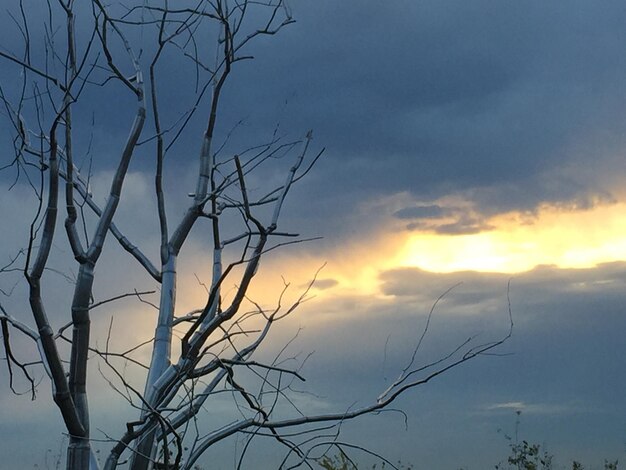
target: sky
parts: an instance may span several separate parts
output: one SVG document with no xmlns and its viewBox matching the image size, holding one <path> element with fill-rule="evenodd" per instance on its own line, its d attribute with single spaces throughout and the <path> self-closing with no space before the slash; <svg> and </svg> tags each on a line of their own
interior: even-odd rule
<svg viewBox="0 0 626 470">
<path fill-rule="evenodd" d="M 289 195 L 282 224 L 287 230 L 322 239 L 277 250 L 264 261 L 250 295 L 266 304 L 275 302 L 285 279 L 300 291 L 322 265 L 312 297 L 274 333 L 267 355 L 299 333 L 291 354 L 314 352 L 302 370 L 314 395 L 303 395 L 302 406 L 315 411 L 341 410 L 371 401 L 392 382 L 410 358 L 436 299 L 454 286 L 436 306 L 418 361 L 424 364 L 446 354 L 471 335 L 480 342 L 501 339 L 509 330 L 509 303 L 514 325 L 512 337 L 491 356 L 479 357 L 404 395 L 395 406 L 407 414 L 391 412 L 345 424 L 344 439 L 421 469 L 488 469 L 508 456 L 506 435 L 514 435 L 518 410 L 520 436 L 546 446 L 563 468 L 574 459 L 598 469 L 605 458 L 626 460 L 626 344 L 623 333 L 626 329 L 626 105 L 626 5 L 616 0 L 554 2 L 477 0 L 473 1 L 291 1 L 295 24 L 252 45 L 254 60 L 237 63 L 224 94 L 217 134 L 222 140 L 234 129 L 223 153 L 265 142 L 277 126 L 286 139 L 297 139 L 312 128 L 314 151 L 326 148 L 322 158 Z M 10 394 L 5 367 L 0 374 L 0 455 L 14 455 L 27 468 L 46 465 L 61 445 L 61 426 L 44 378 L 36 402 Z M 98 112 L 89 131 L 78 139 L 79 152 L 94 154 L 92 189 L 101 200 L 112 173 L 115 152 L 128 132 L 129 107 L 117 113 L 118 93 L 86 95 L 85 100 Z M 116 224 L 158 260 L 158 225 L 152 193 L 153 165 L 147 153 L 139 152 L 131 168 Z M 14 223 L 1 226 L 0 265 L 21 247 L 35 202 L 23 178 L 9 191 L 13 173 L 0 172 L 0 216 Z M 169 217 L 176 221 L 185 209 L 196 163 L 202 120 L 193 124 L 165 160 Z M 92 341 L 102 345 L 112 317 L 119 346 L 150 338 L 155 316 L 147 306 L 128 301 L 95 315 Z M 196 309 L 204 291 L 196 278 L 210 283 L 207 232 L 197 231 L 181 255 L 181 282 L 176 311 Z M 97 299 L 127 288 L 150 289 L 155 287 L 110 239 L 98 273 Z M 108 394 L 98 371 L 93 372 L 93 424 L 102 439 L 123 432 L 127 408 Z M 174 123 L 194 91 L 177 85 L 188 78 L 172 54 L 163 70 L 164 101 Z M 46 289 L 52 318 L 61 326 L 69 280 L 51 274 Z M 280 162 L 251 176 L 250 191 L 283 179 L 288 166 Z M 0 47 L 14 51 L 19 38 L 8 16 L 0 18 Z M 11 296 L 0 297 L 26 323 L 24 292 L 19 285 Z M 2 162 L 11 157 L 10 132 L 4 112 L 0 122 Z M 232 469 L 233 442 L 216 449 L 217 468 Z M 0 82 L 9 91 L 19 70 L 2 64 Z M 52 257 L 60 265 L 68 247 L 59 240 Z M 273 457 L 262 446 L 254 450 L 271 469 Z M 371 457 L 355 450 L 354 460 L 372 463 Z M 15 282 L 9 277 L 0 280 L 5 292 Z M 40 12 L 29 12 L 36 26 Z M 0 461 L 0 470 L 16 467 Z"/>
</svg>

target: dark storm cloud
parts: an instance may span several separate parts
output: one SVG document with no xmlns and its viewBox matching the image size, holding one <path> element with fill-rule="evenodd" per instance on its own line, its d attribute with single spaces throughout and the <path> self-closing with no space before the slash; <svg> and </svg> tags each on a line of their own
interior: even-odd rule
<svg viewBox="0 0 626 470">
<path fill-rule="evenodd" d="M 493 0 L 440 2 L 436 1 L 342 2 L 323 0 L 315 3 L 295 2 L 292 6 L 297 22 L 273 37 L 262 38 L 245 51 L 256 59 L 237 63 L 225 88 L 218 125 L 217 145 L 236 127 L 224 151 L 226 156 L 269 139 L 279 122 L 279 134 L 295 138 L 314 128 L 315 148 L 328 147 L 325 157 L 294 193 L 294 204 L 307 204 L 305 228 L 322 218 L 338 233 L 349 228 L 341 219 L 361 202 L 404 191 L 418 201 L 432 201 L 455 192 L 476 203 L 476 212 L 485 215 L 516 209 L 531 211 L 545 201 L 565 204 L 611 198 L 610 189 L 602 186 L 600 171 L 622 172 L 613 160 L 626 144 L 621 118 L 626 102 L 626 59 L 624 55 L 626 12 L 620 1 L 549 3 L 539 1 L 503 2 Z M 90 141 L 98 167 L 108 167 L 116 161 L 133 116 L 132 95 L 110 86 L 102 99 L 94 95 L 83 96 L 98 113 L 83 109 L 87 130 L 77 138 L 77 159 L 82 162 Z M 164 51 L 159 82 L 164 128 L 173 124 L 193 105 L 195 66 L 185 59 L 176 59 L 174 49 Z M 198 106 L 197 118 L 170 151 L 165 165 L 176 174 L 167 180 L 167 186 L 180 192 L 180 173 L 195 165 L 206 118 L 206 98 Z M 443 233 L 469 233 L 485 229 L 479 220 L 450 222 L 438 229 Z M 132 168 L 154 171 L 154 160 L 147 144 L 138 152 Z M 0 70 L 4 83 L 9 83 L 15 68 Z M 262 179 L 276 174 L 275 166 L 260 170 Z M 214 51 L 202 50 L 211 62 Z M 10 48 L 16 40 L 6 41 Z"/>
<path fill-rule="evenodd" d="M 242 65 L 242 78 L 231 89 L 231 99 L 250 110 L 251 117 L 272 122 L 282 119 L 293 132 L 314 127 L 318 144 L 328 146 L 328 164 L 320 167 L 314 181 L 352 200 L 406 190 L 419 199 L 433 199 L 451 192 L 465 191 L 475 196 L 482 207 L 494 211 L 520 208 L 530 210 L 543 201 L 564 202 L 593 195 L 604 189 L 578 176 L 560 172 L 564 166 L 605 160 L 625 143 L 620 119 L 626 94 L 623 85 L 626 68 L 622 51 L 626 38 L 623 25 L 625 12 L 621 2 L 550 4 L 543 2 L 394 2 L 359 2 L 358 8 L 348 2 L 317 2 L 313 5 L 298 4 L 295 10 L 299 23 L 285 32 L 282 40 L 260 46 L 257 62 Z"/>
</svg>

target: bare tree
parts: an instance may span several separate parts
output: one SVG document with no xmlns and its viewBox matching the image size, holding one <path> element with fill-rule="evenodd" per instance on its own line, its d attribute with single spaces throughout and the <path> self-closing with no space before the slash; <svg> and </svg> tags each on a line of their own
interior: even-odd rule
<svg viewBox="0 0 626 470">
<path fill-rule="evenodd" d="M 101 1 L 48 0 L 44 12 L 28 11 L 25 0 L 11 0 L 11 17 L 18 36 L 0 49 L 4 70 L 14 70 L 19 80 L 1 84 L 0 93 L 7 124 L 12 128 L 14 153 L 2 169 L 30 187 L 36 204 L 24 246 L 0 271 L 7 279 L 19 275 L 29 298 L 30 314 L 12 312 L 0 303 L 0 322 L 11 388 L 19 373 L 35 395 L 37 374 L 45 371 L 68 434 L 67 470 L 99 468 L 93 456 L 87 390 L 88 369 L 100 362 L 112 387 L 139 410 L 111 442 L 104 469 L 121 467 L 123 455 L 132 470 L 159 468 L 190 469 L 212 446 L 236 434 L 251 439 L 270 438 L 286 447 L 282 468 L 309 467 L 321 448 L 340 444 L 335 432 L 344 421 L 388 407 L 399 395 L 501 344 L 507 338 L 484 344 L 468 341 L 436 362 L 417 367 L 415 359 L 423 337 L 416 344 L 413 356 L 398 378 L 367 407 L 317 416 L 299 410 L 289 399 L 291 381 L 304 380 L 299 369 L 286 367 L 279 356 L 267 363 L 254 358 L 274 324 L 292 313 L 306 299 L 308 290 L 286 306 L 281 295 L 275 308 L 267 309 L 247 297 L 262 257 L 277 247 L 304 240 L 280 227 L 281 209 L 292 187 L 307 174 L 322 153 L 312 151 L 310 131 L 300 140 L 290 141 L 276 132 L 262 144 L 227 153 L 230 134 L 215 138 L 223 93 L 238 62 L 251 59 L 249 47 L 257 38 L 273 35 L 294 21 L 284 0 L 214 0 L 105 3 Z M 96 347 L 91 342 L 90 312 L 99 306 L 131 296 L 145 303 L 148 293 L 135 290 L 98 302 L 93 299 L 97 265 L 111 236 L 141 266 L 158 290 L 153 341 L 124 351 Z M 160 243 L 157 263 L 140 247 L 134 245 L 114 221 L 132 160 L 138 155 L 151 156 Z M 212 277 L 201 306 L 190 312 L 176 312 L 177 260 L 192 230 L 206 231 L 212 243 Z M 205 122 L 197 145 L 201 153 L 187 211 L 173 224 L 166 214 L 165 159 L 182 150 L 200 120 Z M 240 418 L 205 435 L 194 431 L 194 423 L 210 397 L 229 389 L 241 412 Z M 72 265 L 78 270 L 71 282 L 73 293 L 67 319 L 54 326 L 48 310 L 62 308 L 49 302 L 43 290 L 47 273 Z M 105 113 L 118 124 L 129 121 L 126 141 L 108 146 L 118 149 L 116 159 L 92 151 L 88 140 L 100 115 Z M 248 190 L 250 175 L 268 164 L 289 161 L 282 183 L 272 188 Z M 100 204 L 90 189 L 91 164 L 113 169 L 106 203 Z M 12 329 L 34 343 L 39 360 L 19 360 L 11 342 Z M 168 113 L 167 86 L 183 94 L 190 104 L 181 114 Z M 130 364 L 146 370 L 144 389 L 134 387 L 122 368 Z M 186 66 L 187 83 L 168 81 L 165 69 Z M 139 346 L 151 348 L 150 365 L 143 365 L 134 354 Z M 59 252 L 61 268 L 51 261 L 56 245 L 65 241 L 71 250 Z M 284 399 L 293 406 L 293 417 L 275 412 Z M 225 282 L 237 284 L 234 294 L 223 295 Z"/>
</svg>

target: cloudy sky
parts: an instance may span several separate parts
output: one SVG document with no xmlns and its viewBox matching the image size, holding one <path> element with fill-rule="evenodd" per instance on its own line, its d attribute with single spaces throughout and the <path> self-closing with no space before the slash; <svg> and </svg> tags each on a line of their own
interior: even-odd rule
<svg viewBox="0 0 626 470">
<path fill-rule="evenodd" d="M 626 459 L 626 314 L 626 27 L 626 5 L 616 0 L 558 2 L 482 0 L 296 1 L 291 3 L 296 23 L 250 47 L 255 60 L 238 63 L 225 90 L 218 130 L 222 141 L 234 127 L 226 152 L 266 141 L 277 125 L 286 139 L 295 139 L 314 129 L 313 149 L 327 148 L 320 162 L 291 192 L 283 222 L 285 229 L 323 239 L 273 253 L 264 263 L 252 295 L 269 305 L 281 290 L 281 275 L 301 288 L 325 262 L 313 299 L 281 327 L 269 348 L 285 343 L 301 327 L 295 352 L 316 351 L 303 369 L 315 398 L 303 399 L 312 411 L 341 409 L 373 399 L 402 371 L 425 324 L 430 307 L 441 294 L 460 283 L 436 307 L 419 359 L 425 363 L 453 349 L 471 335 L 488 342 L 507 334 L 509 300 L 515 325 L 512 338 L 492 356 L 481 357 L 404 396 L 396 406 L 407 412 L 407 426 L 399 413 L 384 414 L 346 425 L 345 438 L 381 453 L 425 469 L 487 469 L 507 457 L 507 436 L 514 432 L 517 411 L 521 411 L 520 436 L 547 446 L 562 466 L 575 458 L 599 469 L 604 458 Z M 61 428 L 43 381 L 37 402 L 9 394 L 5 369 L 0 372 L 0 455 L 16 455 L 29 467 L 58 451 Z M 153 168 L 148 156 L 139 155 L 132 167 L 116 223 L 158 260 L 158 225 L 152 193 Z M 79 142 L 80 151 L 94 154 L 93 194 L 104 194 L 116 153 L 127 132 L 131 114 L 117 114 L 109 96 L 87 95 L 91 107 L 102 111 Z M 23 178 L 7 193 L 14 174 L 7 170 L 0 175 L 2 220 L 17 221 L 2 227 L 1 265 L 21 246 L 34 202 Z M 168 210 L 175 221 L 183 212 L 195 168 L 200 119 L 166 158 Z M 193 274 L 210 283 L 206 234 L 198 232 L 182 254 L 178 311 L 197 307 L 203 291 Z M 150 337 L 154 315 L 147 307 L 130 302 L 95 318 L 93 341 L 105 341 L 109 319 L 134 326 L 117 330 L 120 344 Z M 150 279 L 132 264 L 120 274 L 121 250 L 109 241 L 96 296 L 114 295 L 126 286 L 153 289 Z M 124 413 L 111 411 L 105 393 L 97 390 L 92 401 L 94 428 L 115 435 L 123 431 Z M 177 85 L 189 77 L 173 66 L 162 71 L 165 82 L 174 85 L 163 93 L 174 123 L 193 91 Z M 49 290 L 52 315 L 62 326 L 66 280 L 52 277 Z M 282 179 L 288 166 L 260 169 L 250 182 L 251 188 Z M 0 42 L 4 51 L 19 47 L 15 26 L 4 16 Z M 12 159 L 10 130 L 4 115 L 1 129 L 2 162 Z M 1 302 L 18 312 L 25 293 L 18 288 Z M 20 70 L 1 64 L 0 78 L 7 89 Z M 232 468 L 233 442 L 219 450 L 223 469 Z M 36 434 L 36 448 L 24 445 L 24 435 Z M 61 260 L 67 247 L 60 241 L 53 258 Z M 9 276 L 0 286 L 8 290 L 14 281 Z M 356 452 L 353 458 L 369 462 L 368 456 Z"/>
</svg>

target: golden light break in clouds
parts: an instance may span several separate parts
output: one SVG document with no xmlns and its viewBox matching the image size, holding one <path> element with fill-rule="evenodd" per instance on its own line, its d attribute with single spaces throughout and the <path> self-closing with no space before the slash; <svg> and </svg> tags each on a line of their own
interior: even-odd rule
<svg viewBox="0 0 626 470">
<path fill-rule="evenodd" d="M 622 202 L 582 210 L 566 210 L 554 207 L 542 207 L 530 223 L 516 212 L 493 218 L 489 222 L 493 229 L 475 234 L 461 235 L 444 235 L 429 233 L 411 233 L 398 258 L 400 266 L 412 266 L 435 272 L 450 272 L 467 270 L 487 272 L 517 273 L 527 271 L 538 265 L 554 265 L 560 268 L 590 268 L 602 263 L 626 259 L 626 203 Z"/>
<path fill-rule="evenodd" d="M 551 265 L 561 268 L 591 268 L 601 263 L 626 259 L 626 203 L 621 202 L 597 206 L 590 209 L 568 209 L 546 206 L 538 210 L 532 217 L 514 212 L 492 218 L 487 221 L 490 229 L 475 234 L 451 235 L 422 231 L 398 231 L 396 227 L 388 232 L 367 236 L 360 240 L 351 239 L 349 244 L 341 244 L 327 251 L 290 254 L 268 259 L 264 266 L 265 275 L 257 278 L 252 288 L 252 297 L 263 301 L 274 302 L 282 289 L 281 274 L 292 284 L 291 292 L 295 295 L 310 281 L 317 270 L 326 262 L 317 279 L 325 280 L 314 292 L 317 297 L 340 295 L 357 295 L 380 296 L 379 274 L 387 270 L 403 267 L 413 267 L 432 272 L 445 273 L 460 271 L 494 272 L 514 274 L 528 271 L 539 265 Z"/>
</svg>

